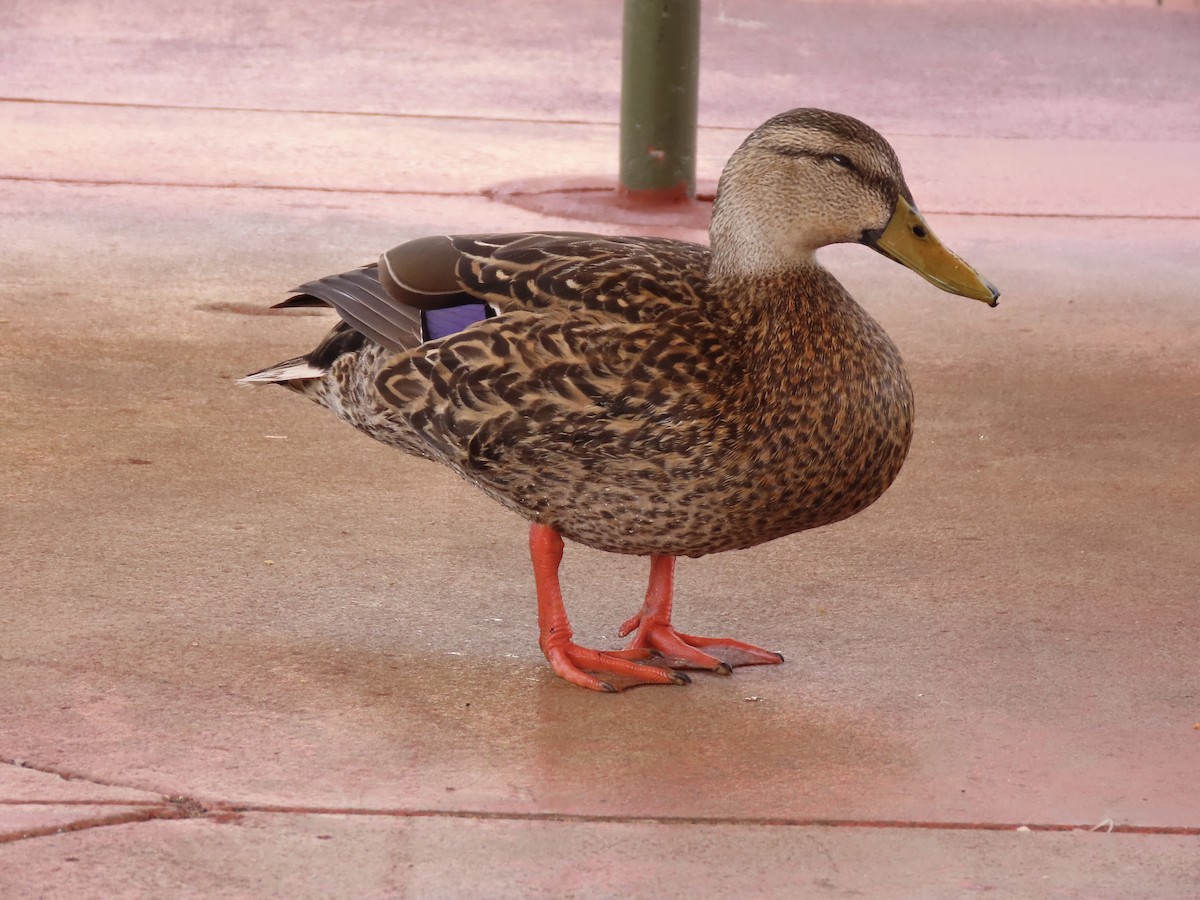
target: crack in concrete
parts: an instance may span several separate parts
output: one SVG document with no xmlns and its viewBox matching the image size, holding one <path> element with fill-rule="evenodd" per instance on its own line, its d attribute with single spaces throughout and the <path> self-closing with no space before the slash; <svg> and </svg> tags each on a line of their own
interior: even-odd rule
<svg viewBox="0 0 1200 900">
<path fill-rule="evenodd" d="M 0 96 L 0 103 L 71 106 L 126 109 L 245 113 L 288 115 L 375 118 L 406 120 L 419 120 L 578 126 L 618 128 L 621 123 L 616 119 L 552 118 L 418 112 L 402 112 L 375 110 L 351 110 L 179 104 L 130 101 L 110 101 L 50 98 Z M 985 138 L 989 140 L 1018 142 L 1045 139 L 1025 134 L 981 134 L 970 132 L 905 130 L 889 129 L 889 133 L 907 137 L 968 140 Z M 720 131 L 747 134 L 760 123 L 726 124 L 698 123 L 698 131 Z M 1147 141 L 1142 137 L 1105 137 L 1070 138 L 1078 141 L 1099 140 L 1137 144 Z M 1192 143 L 1196 139 L 1189 137 L 1168 137 L 1151 138 L 1168 143 Z"/>
<path fill-rule="evenodd" d="M 168 804 L 128 812 L 121 814 L 76 820 L 63 824 L 22 829 L 6 833 L 0 833 L 0 844 L 13 843 L 19 841 L 105 827 L 159 820 L 189 818 L 175 806 Z M 62 804 L 67 807 L 72 804 Z"/>
<path fill-rule="evenodd" d="M 276 191 L 403 196 L 458 197 L 486 197 L 483 190 L 445 191 L 410 189 L 368 188 L 226 182 L 184 182 L 112 179 L 68 178 L 49 176 L 0 175 L 0 181 L 23 183 L 41 183 L 104 187 L 113 186 L 186 188 L 190 189 Z"/>
<path fill-rule="evenodd" d="M 507 813 L 465 810 L 381 809 L 258 805 L 216 803 L 207 805 L 187 796 L 179 795 L 167 799 L 165 803 L 116 815 L 77 820 L 66 824 L 24 829 L 0 835 L 0 844 L 97 828 L 154 821 L 205 818 L 219 825 L 238 821 L 244 813 L 283 815 L 413 819 L 421 818 L 470 819 L 498 822 L 536 822 L 684 826 L 734 826 L 812 828 L 843 828 L 956 831 L 1096 833 L 1096 826 L 1060 823 L 959 822 L 949 821 L 824 819 L 820 818 L 586 815 L 547 813 Z M 1200 827 L 1117 824 L 1105 830 L 1105 834 L 1120 834 L 1200 837 Z M 83 804 L 62 803 L 56 805 L 75 806 Z"/>
<path fill-rule="evenodd" d="M 100 787 L 132 790 L 159 796 L 158 800 L 24 800 L 0 799 L 0 807 L 34 806 L 43 808 L 118 807 L 126 810 L 120 813 L 77 819 L 67 823 L 20 829 L 0 834 L 0 844 L 97 828 L 160 820 L 188 819 L 208 817 L 213 810 L 189 795 L 162 795 L 152 790 L 91 777 L 49 766 L 40 766 L 18 758 L 0 756 L 0 763 L 58 777 L 68 782 L 75 781 Z M 228 821 L 228 810 L 221 810 L 213 817 L 217 821 Z"/>
<path fill-rule="evenodd" d="M 126 807 L 155 807 L 164 805 L 165 800 L 135 800 L 63 799 L 56 800 L 36 799 L 12 799 L 2 798 L 0 802 L 0 807 L 9 806 L 42 806 L 46 807 L 63 806 Z"/>
<path fill-rule="evenodd" d="M 229 805 L 213 803 L 209 811 L 224 810 L 237 814 L 252 813 L 295 815 L 338 815 L 355 817 L 442 818 L 476 819 L 494 821 L 515 821 L 587 823 L 785 827 L 861 828 L 914 830 L 989 831 L 1095 832 L 1095 824 L 990 822 L 883 819 L 845 819 L 814 817 L 770 817 L 615 815 L 571 814 L 544 812 L 499 812 L 472 810 L 386 809 L 257 805 Z M 1200 826 L 1170 826 L 1113 824 L 1103 833 L 1126 834 L 1200 836 Z"/>
<path fill-rule="evenodd" d="M 157 800 L 69 801 L 37 801 L 48 803 L 60 803 L 64 805 L 84 805 L 88 803 L 111 803 L 115 805 L 157 805 L 173 802 L 173 797 L 164 796 L 161 792 L 131 784 L 109 781 L 52 766 L 39 765 L 24 759 L 0 755 L 0 764 L 8 765 L 58 777 L 67 782 L 79 782 L 107 788 L 136 791 L 161 798 Z M 0 801 L 4 803 L 18 803 L 27 801 Z"/>
<path fill-rule="evenodd" d="M 616 128 L 620 123 L 616 120 L 599 120 L 458 114 L 418 113 L 314 109 L 299 109 L 134 102 L 57 99 L 22 97 L 0 97 L 0 103 L 10 103 L 111 108 L 125 109 L 299 115 L 446 121 L 608 127 Z M 741 126 L 701 125 L 701 129 L 739 131 L 751 130 Z"/>
<path fill-rule="evenodd" d="M 64 825 L 30 829 L 0 835 L 0 843 L 93 828 L 155 820 L 207 818 L 217 823 L 236 821 L 245 813 L 284 815 L 407 818 L 475 819 L 479 820 L 580 823 L 839 828 L 966 831 L 1095 832 L 1099 826 L 1093 824 L 882 819 L 845 819 L 814 817 L 767 817 L 574 814 L 545 812 L 500 812 L 477 810 L 445 810 L 418 808 L 379 808 L 254 804 L 220 800 L 205 802 L 186 794 L 171 794 L 158 801 L 34 801 L 0 800 L 0 806 L 34 805 L 41 806 L 115 806 L 144 808 L 119 815 L 80 820 Z M 1200 837 L 1200 826 L 1179 826 L 1116 824 L 1106 819 L 1104 833 L 1123 834 L 1191 836 Z M 19 759 L 0 757 L 0 763 L 52 774 L 69 781 L 81 781 L 99 786 L 154 792 L 142 788 L 83 776 L 46 766 L 38 766 Z"/>
<path fill-rule="evenodd" d="M 0 182 L 53 184 L 102 187 L 158 187 L 187 189 L 268 191 L 387 196 L 414 196 L 460 198 L 478 198 L 500 202 L 506 202 L 493 188 L 453 191 L 414 189 L 393 189 L 374 187 L 352 187 L 226 182 L 187 182 L 10 175 L 0 174 Z M 1170 221 L 1191 222 L 1200 221 L 1200 214 L 1107 213 L 1069 212 L 1035 212 L 943 209 L 927 208 L 922 212 L 939 216 L 947 216 L 1098 221 Z M 569 193 L 594 194 L 606 188 L 578 188 L 532 191 L 524 195 L 537 196 Z M 696 199 L 703 202 L 711 202 L 711 197 L 698 195 Z"/>
</svg>

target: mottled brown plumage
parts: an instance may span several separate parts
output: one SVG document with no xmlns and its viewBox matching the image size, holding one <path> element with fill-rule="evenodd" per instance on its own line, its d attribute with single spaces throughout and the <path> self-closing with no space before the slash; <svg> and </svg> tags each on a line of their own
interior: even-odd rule
<svg viewBox="0 0 1200 900">
<path fill-rule="evenodd" d="M 876 500 L 897 476 L 910 444 L 913 418 L 913 393 L 893 341 L 812 256 L 817 247 L 839 241 L 867 242 L 947 288 L 994 302 L 995 292 L 936 269 L 954 264 L 905 258 L 910 242 L 945 254 L 917 215 L 894 153 L 880 135 L 853 119 L 817 110 L 796 110 L 774 118 L 749 136 L 724 170 L 714 210 L 711 249 L 680 241 L 573 234 L 479 235 L 428 238 L 393 249 L 375 266 L 305 285 L 292 303 L 326 302 L 345 319 L 314 352 L 248 378 L 285 383 L 378 440 L 446 465 L 520 516 L 573 540 L 607 551 L 662 557 L 695 556 L 754 545 L 851 516 Z M 429 309 L 483 303 L 494 315 L 429 341 Z M 902 209 L 917 218 L 897 251 L 890 229 Z"/>
</svg>

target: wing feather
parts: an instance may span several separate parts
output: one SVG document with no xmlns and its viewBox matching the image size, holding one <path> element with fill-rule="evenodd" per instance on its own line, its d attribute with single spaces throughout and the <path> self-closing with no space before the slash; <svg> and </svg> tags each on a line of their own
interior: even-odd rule
<svg viewBox="0 0 1200 900">
<path fill-rule="evenodd" d="M 419 345 L 422 340 L 421 318 L 419 310 L 396 303 L 379 282 L 377 265 L 372 264 L 343 274 L 330 276 L 306 283 L 294 289 L 296 296 L 279 305 L 310 305 L 310 297 L 334 308 L 345 322 L 361 334 L 387 348 L 397 352 Z"/>
</svg>

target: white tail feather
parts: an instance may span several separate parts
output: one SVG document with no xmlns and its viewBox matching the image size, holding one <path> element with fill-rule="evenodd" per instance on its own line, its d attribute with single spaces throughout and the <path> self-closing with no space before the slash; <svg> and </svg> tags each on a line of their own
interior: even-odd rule
<svg viewBox="0 0 1200 900">
<path fill-rule="evenodd" d="M 238 380 L 237 384 L 244 385 L 255 383 L 272 383 L 293 380 L 301 380 L 321 377 L 326 374 L 327 370 L 313 365 L 305 359 L 301 358 L 288 361 L 246 376 Z"/>
</svg>

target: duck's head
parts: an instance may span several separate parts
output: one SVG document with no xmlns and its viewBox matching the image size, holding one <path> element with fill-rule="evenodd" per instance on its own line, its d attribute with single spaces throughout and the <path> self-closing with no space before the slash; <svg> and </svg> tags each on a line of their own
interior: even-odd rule
<svg viewBox="0 0 1200 900">
<path fill-rule="evenodd" d="M 804 107 L 777 115 L 752 132 L 730 159 L 721 176 L 712 221 L 713 272 L 719 276 L 771 274 L 811 263 L 815 250 L 830 243 L 859 242 L 912 269 L 941 289 L 996 305 L 1000 293 L 977 272 L 940 243 L 916 208 L 894 150 L 879 133 L 853 117 Z"/>
</svg>

